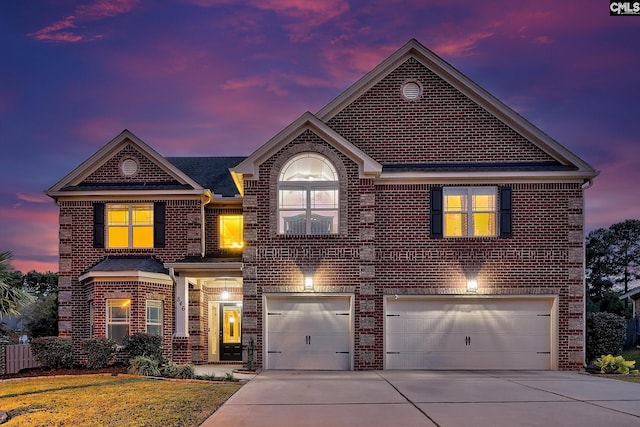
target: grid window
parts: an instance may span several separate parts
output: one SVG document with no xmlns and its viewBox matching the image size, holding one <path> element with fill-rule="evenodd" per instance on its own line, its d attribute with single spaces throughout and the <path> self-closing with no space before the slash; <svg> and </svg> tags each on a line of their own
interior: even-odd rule
<svg viewBox="0 0 640 427">
<path fill-rule="evenodd" d="M 444 225 L 444 237 L 475 237 L 496 236 L 497 230 L 497 192 L 495 187 L 445 187 L 443 191 Z"/>
<path fill-rule="evenodd" d="M 146 325 L 146 330 L 147 334 L 162 336 L 162 301 L 150 300 L 146 303 L 146 313 L 147 318 Z"/>
<path fill-rule="evenodd" d="M 149 248 L 153 247 L 154 206 L 150 204 L 107 204 L 107 224 L 108 248 Z"/>
<path fill-rule="evenodd" d="M 111 299 L 107 301 L 107 338 L 113 339 L 118 345 L 123 345 L 124 338 L 129 335 L 130 321 L 130 315 L 131 299 Z"/>
</svg>

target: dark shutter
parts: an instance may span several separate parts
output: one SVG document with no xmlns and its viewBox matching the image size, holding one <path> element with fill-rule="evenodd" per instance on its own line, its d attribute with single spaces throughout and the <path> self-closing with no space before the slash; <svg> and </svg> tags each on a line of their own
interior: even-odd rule
<svg viewBox="0 0 640 427">
<path fill-rule="evenodd" d="M 166 212 L 166 202 L 154 202 L 154 248 L 165 248 L 165 234 Z"/>
<path fill-rule="evenodd" d="M 431 238 L 443 238 L 443 192 L 442 187 L 432 187 L 430 191 L 430 218 Z"/>
<path fill-rule="evenodd" d="M 97 202 L 93 204 L 93 248 L 105 248 L 105 204 Z"/>
<path fill-rule="evenodd" d="M 511 191 L 511 187 L 499 187 L 500 202 L 500 237 L 507 238 L 512 237 L 512 212 Z"/>
</svg>

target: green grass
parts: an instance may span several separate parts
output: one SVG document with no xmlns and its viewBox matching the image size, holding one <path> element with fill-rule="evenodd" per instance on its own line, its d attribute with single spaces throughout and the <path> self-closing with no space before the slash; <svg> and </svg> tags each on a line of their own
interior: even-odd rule
<svg viewBox="0 0 640 427">
<path fill-rule="evenodd" d="M 629 350 L 626 350 L 622 352 L 622 356 L 627 360 L 635 360 L 636 362 L 636 366 L 635 364 L 636 369 L 640 369 L 640 349 L 633 349 Z"/>
<path fill-rule="evenodd" d="M 125 375 L 116 376 L 104 375 L 85 375 L 64 377 L 41 377 L 0 382 L 0 410 L 8 413 L 10 419 L 1 427 L 22 426 L 190 426 L 198 426 L 235 392 L 242 386 L 236 383 L 225 384 L 189 381 L 165 381 Z"/>
</svg>

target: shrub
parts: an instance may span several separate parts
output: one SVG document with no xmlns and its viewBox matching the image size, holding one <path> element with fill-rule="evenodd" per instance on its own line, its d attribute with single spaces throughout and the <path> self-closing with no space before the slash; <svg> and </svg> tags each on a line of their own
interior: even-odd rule
<svg viewBox="0 0 640 427">
<path fill-rule="evenodd" d="M 43 367 L 56 369 L 65 368 L 70 368 L 74 366 L 72 345 L 70 340 L 68 339 L 57 337 L 40 337 L 32 340 L 30 344 L 34 357 Z"/>
<path fill-rule="evenodd" d="M 116 342 L 111 339 L 98 337 L 86 339 L 82 342 L 82 349 L 86 356 L 86 367 L 90 369 L 100 369 L 108 366 L 115 356 L 116 346 Z"/>
<path fill-rule="evenodd" d="M 163 377 L 174 378 L 187 379 L 191 379 L 195 377 L 195 371 L 193 366 L 188 364 L 182 365 L 177 364 L 171 361 L 170 361 L 162 366 L 161 370 L 161 374 Z"/>
<path fill-rule="evenodd" d="M 615 357 L 610 354 L 599 357 L 595 362 L 595 365 L 601 368 L 600 372 L 604 374 L 611 373 L 638 375 L 639 371 L 634 369 L 635 361 L 627 361 L 621 356 L 617 356 Z"/>
<path fill-rule="evenodd" d="M 142 356 L 137 356 L 130 360 L 130 365 L 128 371 L 129 373 L 134 375 L 149 376 L 160 376 L 161 373 L 158 360 L 157 360 Z"/>
<path fill-rule="evenodd" d="M 153 359 L 159 362 L 163 360 L 162 353 L 162 340 L 160 336 L 143 333 L 135 333 L 125 337 L 123 342 L 124 350 L 128 355 L 130 359 L 132 359 L 138 356 L 143 356 L 147 358 Z"/>
<path fill-rule="evenodd" d="M 623 317 L 610 313 L 602 312 L 588 313 L 586 322 L 587 332 L 587 350 L 586 354 L 588 363 L 592 361 L 598 356 L 610 354 L 621 354 L 626 336 L 626 323 Z"/>
</svg>

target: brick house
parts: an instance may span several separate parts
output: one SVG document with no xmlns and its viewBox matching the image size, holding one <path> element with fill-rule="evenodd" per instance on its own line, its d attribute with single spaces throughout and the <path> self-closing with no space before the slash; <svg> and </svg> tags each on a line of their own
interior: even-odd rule
<svg viewBox="0 0 640 427">
<path fill-rule="evenodd" d="M 579 369 L 584 365 L 583 192 L 598 172 L 416 41 L 410 41 L 318 112 L 305 113 L 248 157 L 165 158 L 127 130 L 121 133 L 47 192 L 60 206 L 60 335 L 71 337 L 76 345 L 88 336 L 108 336 L 118 340 L 132 331 L 162 334 L 165 355 L 179 362 L 203 363 L 246 360 L 250 343 L 255 365 L 265 369 Z"/>
</svg>

